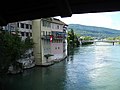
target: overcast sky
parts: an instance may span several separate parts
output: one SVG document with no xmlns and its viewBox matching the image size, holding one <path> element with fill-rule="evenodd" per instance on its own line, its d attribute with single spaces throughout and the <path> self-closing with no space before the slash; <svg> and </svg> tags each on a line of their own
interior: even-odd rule
<svg viewBox="0 0 120 90">
<path fill-rule="evenodd" d="M 95 13 L 81 14 L 74 14 L 70 17 L 63 18 L 59 17 L 55 17 L 61 20 L 67 24 L 79 24 L 93 26 L 105 27 L 115 29 L 119 29 L 120 31 L 120 12 L 107 12 L 103 13 Z"/>
</svg>

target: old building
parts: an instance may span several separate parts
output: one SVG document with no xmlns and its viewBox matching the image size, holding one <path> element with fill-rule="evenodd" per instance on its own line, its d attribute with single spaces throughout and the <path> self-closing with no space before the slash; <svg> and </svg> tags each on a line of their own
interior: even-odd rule
<svg viewBox="0 0 120 90">
<path fill-rule="evenodd" d="M 8 31 L 12 33 L 15 33 L 15 31 L 18 31 L 18 33 L 22 39 L 23 40 L 25 40 L 28 36 L 32 38 L 32 21 L 21 21 L 19 22 L 10 23 L 6 26 L 3 26 L 3 29 Z"/>
<path fill-rule="evenodd" d="M 33 49 L 29 50 L 24 54 L 28 55 L 29 56 L 22 59 L 18 60 L 24 64 L 22 65 L 28 66 L 26 65 L 31 66 L 27 63 L 29 63 L 30 58 L 34 56 L 35 64 L 38 65 L 42 65 L 46 63 L 51 63 L 49 62 L 57 60 L 56 61 L 64 59 L 67 55 L 67 44 L 66 35 L 67 25 L 63 22 L 58 19 L 54 18 L 44 18 L 35 20 L 27 21 L 21 21 L 19 22 L 9 23 L 7 26 L 3 27 L 3 29 L 9 31 L 11 33 L 15 33 L 17 31 L 22 40 L 24 40 L 28 37 L 32 38 L 34 43 L 34 45 Z M 30 63 L 32 62 L 31 60 Z"/>
<path fill-rule="evenodd" d="M 43 18 L 41 19 L 33 20 L 33 25 L 32 23 L 33 31 L 33 40 L 35 44 L 34 45 L 34 53 L 36 64 L 37 65 L 42 65 L 46 63 L 50 62 L 54 60 L 59 60 L 65 58 L 67 55 L 67 50 L 66 33 L 67 27 L 66 27 L 67 25 L 63 22 L 58 19 L 54 18 Z"/>
</svg>

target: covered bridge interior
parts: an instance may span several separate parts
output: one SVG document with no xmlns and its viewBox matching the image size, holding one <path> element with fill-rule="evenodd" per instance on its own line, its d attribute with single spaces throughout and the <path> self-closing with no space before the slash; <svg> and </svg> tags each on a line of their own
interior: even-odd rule
<svg viewBox="0 0 120 90">
<path fill-rule="evenodd" d="M 58 16 L 64 17 L 68 17 L 72 16 L 72 14 L 92 13 L 100 12 L 104 12 L 119 11 L 120 9 L 120 1 L 118 0 L 15 0 L 17 1 L 9 0 L 2 0 L 1 2 L 0 9 L 1 13 L 0 14 L 0 26 L 5 25 L 12 22 L 22 21 L 26 20 L 30 20 L 42 18 Z"/>
</svg>

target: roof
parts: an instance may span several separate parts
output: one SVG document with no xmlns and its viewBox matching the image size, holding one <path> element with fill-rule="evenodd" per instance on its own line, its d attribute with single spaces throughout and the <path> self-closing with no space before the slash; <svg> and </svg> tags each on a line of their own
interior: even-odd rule
<svg viewBox="0 0 120 90">
<path fill-rule="evenodd" d="M 63 25 L 67 25 L 67 24 L 60 20 L 56 18 L 52 18 L 54 19 L 52 20 L 55 24 L 56 23 Z"/>
<path fill-rule="evenodd" d="M 0 14 L 0 25 L 6 25 L 8 23 L 20 21 L 30 20 L 44 18 L 58 16 L 64 17 L 68 17 L 72 16 L 72 14 L 92 13 L 101 12 L 107 12 L 116 11 L 120 11 L 120 0 L 37 0 L 14 0 L 16 1 L 10 0 L 2 0 L 1 3 L 0 8 L 1 13 Z"/>
<path fill-rule="evenodd" d="M 42 18 L 42 20 L 45 20 L 50 22 L 53 23 L 64 25 L 68 25 L 67 24 L 60 20 L 56 18 L 51 17 L 49 18 Z"/>
</svg>

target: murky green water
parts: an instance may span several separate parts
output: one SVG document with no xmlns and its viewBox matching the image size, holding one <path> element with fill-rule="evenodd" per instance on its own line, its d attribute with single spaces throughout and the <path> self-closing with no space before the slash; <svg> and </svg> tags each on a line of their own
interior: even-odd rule
<svg viewBox="0 0 120 90">
<path fill-rule="evenodd" d="M 112 46 L 112 44 L 107 44 L 103 43 L 102 45 L 99 44 L 95 46 L 93 45 L 88 46 L 84 46 L 77 48 L 74 49 L 69 57 L 69 58 L 62 62 L 56 64 L 52 66 L 46 68 L 36 67 L 31 69 L 25 70 L 23 74 L 20 74 L 11 76 L 3 77 L 1 81 L 2 83 L 1 90 L 120 90 L 120 46 L 118 45 Z"/>
</svg>

